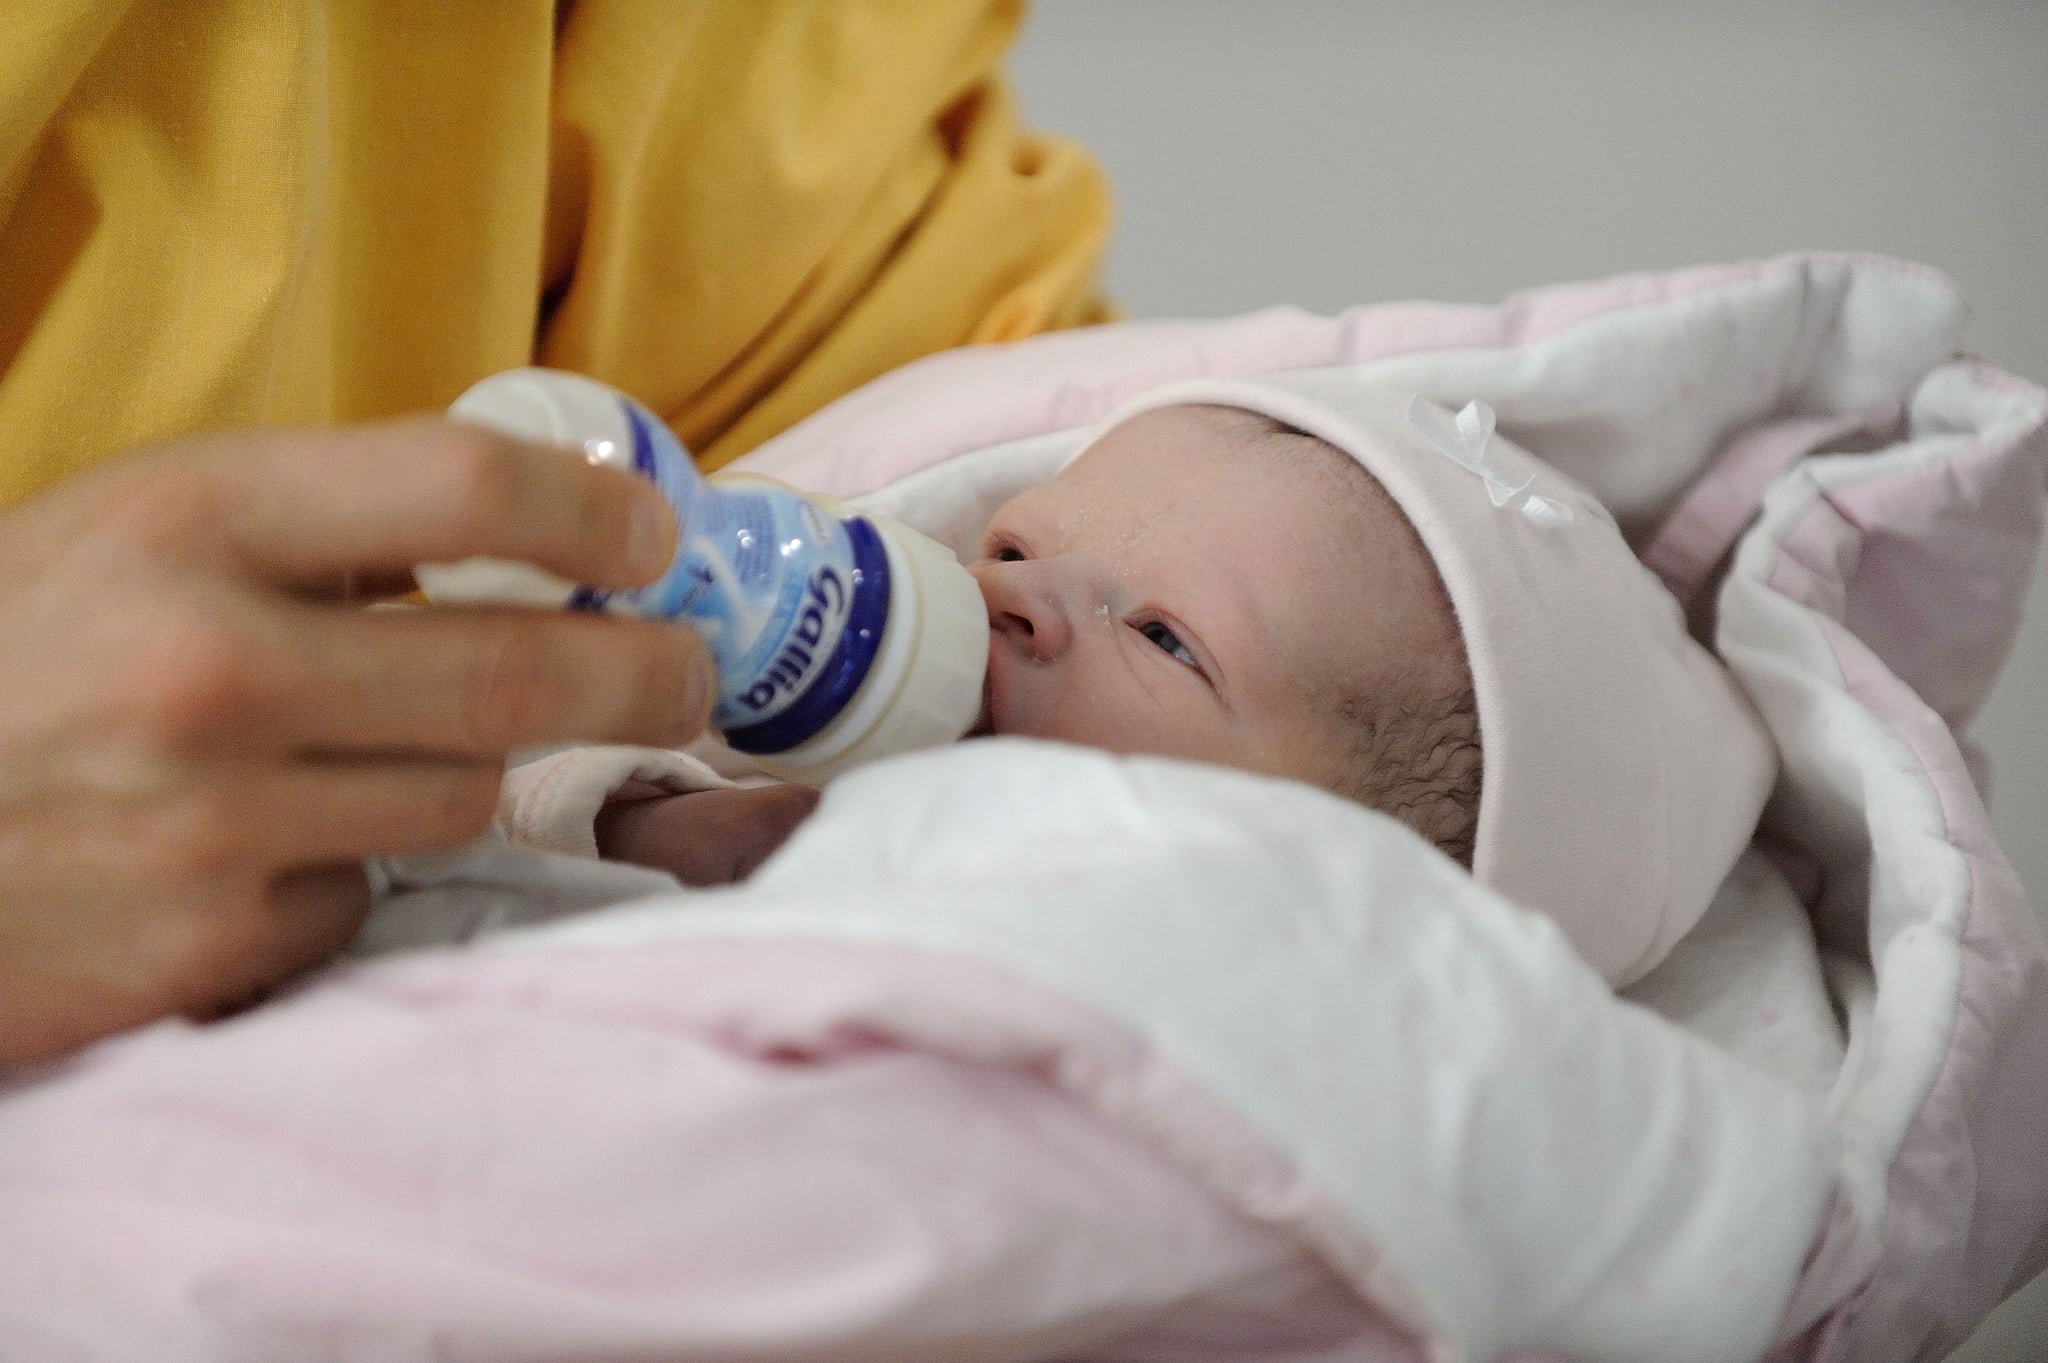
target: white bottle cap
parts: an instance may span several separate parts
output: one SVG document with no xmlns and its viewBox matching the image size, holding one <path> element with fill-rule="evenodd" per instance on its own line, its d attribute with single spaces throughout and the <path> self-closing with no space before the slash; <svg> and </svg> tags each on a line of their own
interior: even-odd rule
<svg viewBox="0 0 2048 1363">
<path fill-rule="evenodd" d="M 964 737 L 980 716 L 990 636 L 986 605 L 974 578 L 945 546 L 887 516 L 858 512 L 875 528 L 887 554 L 891 577 L 891 602 L 882 644 L 863 686 L 832 726 L 796 748 L 756 759 L 768 770 L 787 779 L 817 785 L 851 767 L 912 750 L 943 745 Z"/>
<path fill-rule="evenodd" d="M 582 452 L 587 461 L 629 471 L 633 470 L 633 436 L 617 394 L 603 384 L 574 373 L 524 367 L 495 374 L 470 387 L 449 409 L 450 418 L 528 440 Z M 415 569 L 416 580 L 430 600 L 443 603 L 504 603 L 560 608 L 572 599 L 576 585 L 529 564 L 474 557 L 454 564 L 424 564 Z"/>
</svg>

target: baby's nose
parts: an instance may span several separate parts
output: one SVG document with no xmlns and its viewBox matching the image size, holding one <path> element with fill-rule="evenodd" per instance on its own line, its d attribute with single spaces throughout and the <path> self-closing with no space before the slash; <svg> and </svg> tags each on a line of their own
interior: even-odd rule
<svg viewBox="0 0 2048 1363">
<path fill-rule="evenodd" d="M 1067 611 L 1050 573 L 1033 560 L 1014 561 L 984 561 L 971 569 L 983 594 L 991 629 L 1037 661 L 1051 661 L 1065 652 L 1073 637 Z"/>
</svg>

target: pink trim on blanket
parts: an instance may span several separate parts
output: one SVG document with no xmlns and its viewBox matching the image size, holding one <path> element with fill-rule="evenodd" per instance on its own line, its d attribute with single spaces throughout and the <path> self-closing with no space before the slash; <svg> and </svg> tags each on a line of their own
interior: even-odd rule
<svg viewBox="0 0 2048 1363">
<path fill-rule="evenodd" d="M 791 1060 L 822 1059 L 877 1040 L 958 1061 L 1043 1075 L 1110 1127 L 1132 1137 L 1204 1186 L 1220 1202 L 1254 1221 L 1296 1232 L 1393 1324 L 1426 1337 L 1426 1314 L 1398 1272 L 1341 1209 L 1225 1104 L 1157 1058 L 1142 1039 L 1099 1014 L 988 963 L 896 945 L 856 944 L 779 935 L 770 941 L 707 940 L 621 951 L 524 953 L 509 951 L 457 958 L 445 954 L 387 962 L 352 978 L 355 989 L 413 1001 L 489 1001 L 665 1031 L 681 1028 L 708 1033 L 736 1052 Z M 764 970 L 784 977 L 773 991 L 759 987 Z M 783 1009 L 773 1017 L 760 1006 L 766 996 Z"/>
<path fill-rule="evenodd" d="M 1853 433 L 1875 433 L 1896 426 L 1901 413 L 1893 412 L 1785 421 L 1765 425 L 1735 440 L 1678 501 L 1638 555 L 1682 604 L 1689 609 L 1760 508 L 1765 490 L 1776 478 L 1816 450 Z"/>
<path fill-rule="evenodd" d="M 1876 1261 L 1878 1247 L 1846 1196 L 1837 1188 L 1820 1235 L 1780 1321 L 1769 1363 L 1806 1363 L 1824 1357 L 1848 1317 L 1860 1303 Z"/>
<path fill-rule="evenodd" d="M 2005 585 L 2029 583 L 2041 531 L 2040 460 L 2024 458 L 2021 448 L 2030 444 L 2048 454 L 2048 433 L 2038 427 L 2014 432 L 2002 440 L 1983 440 L 1913 477 L 1872 480 L 1843 489 L 1832 498 L 1845 516 L 1870 529 L 1864 537 L 1844 623 L 1944 719 L 1960 730 L 1975 716 L 2008 658 L 2022 621 L 2022 612 Z"/>
<path fill-rule="evenodd" d="M 1938 797 L 1948 842 L 1966 859 L 1971 897 L 1960 930 L 1961 973 L 1954 1022 L 1940 1068 L 1891 1165 L 1886 1209 L 1873 1258 L 1858 1244 L 1867 1236 L 1851 1216 L 1831 1217 L 1822 1246 L 1794 1298 L 1800 1315 L 1787 1314 L 1789 1327 L 1802 1330 L 1813 1303 L 1842 1298 L 1815 1333 L 1814 1363 L 1925 1352 L 1958 1342 L 2011 1287 L 1999 1267 L 2021 1259 L 2023 1276 L 2039 1265 L 2026 1261 L 2035 1229 L 2048 1217 L 2048 1192 L 2035 1173 L 2048 1159 L 2048 1088 L 1995 1078 L 2048 1072 L 2048 948 L 2016 877 L 1991 836 L 1988 818 L 1946 723 L 1846 628 L 1826 618 L 1820 623 L 1851 694 L 1885 720 L 1910 748 Z"/>
<path fill-rule="evenodd" d="M 36 1253 L 0 1258 L 0 1337 L 41 1356 L 136 1360 L 325 1356 L 344 1339 L 389 1356 L 654 1358 L 684 1347 L 751 1358 L 856 1359 L 946 1358 L 1080 1357 L 1115 1334 L 1149 1357 L 1224 1358 L 1194 1331 L 1147 1352 L 1143 1342 L 1160 1312 L 1209 1311 L 1278 1357 L 1334 1356 L 1403 1363 L 1434 1356 L 1372 1306 L 1406 1293 L 1359 1231 L 1234 1115 L 1106 1018 L 994 967 L 908 948 L 774 937 L 593 950 L 437 952 L 338 970 L 253 1017 L 202 1029 L 167 1023 L 79 1056 L 66 1083 L 17 1096 L 0 1127 L 0 1207 Z M 836 1224 L 790 1187 L 827 1189 L 875 1212 Z M 401 1102 L 365 1106 L 355 1096 L 366 1082 Z M 1146 1254 L 1157 1243 L 1184 1244 L 1184 1259 Z M 919 1202 L 923 1168 L 948 1170 Z"/>
<path fill-rule="evenodd" d="M 2019 624 L 2019 603 L 2002 592 L 1958 608 L 1954 578 L 2023 584 L 2039 533 L 2043 427 L 2037 423 L 1880 477 L 1825 491 L 1784 538 L 1768 586 L 1814 611 L 1847 689 L 1904 740 L 1939 799 L 1946 839 L 1965 858 L 1970 898 L 1957 931 L 1961 970 L 1953 1023 L 1938 1070 L 1890 1165 L 1888 1206 L 1881 1226 L 1864 1228 L 1840 1197 L 1783 1319 L 1779 1357 L 1824 1360 L 1917 1351 L 1960 1339 L 2009 1288 L 2001 1266 L 2020 1261 L 2022 1282 L 2048 1253 L 2048 1243 L 2026 1243 L 2048 1212 L 2048 1194 L 2035 1173 L 2048 1158 L 2048 1096 L 2036 1085 L 1997 1084 L 1994 1077 L 2048 1071 L 2048 952 L 2022 889 L 1996 845 L 1975 777 L 1953 728 L 1982 696 L 1971 680 L 1996 674 Z M 2013 396 L 2043 400 L 2043 391 L 1977 362 L 1966 362 L 1971 376 Z M 1931 575 L 1944 581 L 1941 611 L 1918 606 L 1916 595 Z M 1930 525 L 1926 509 L 1972 509 L 1970 518 Z M 1945 718 L 1929 702 L 1944 700 L 1958 713 Z"/>
<path fill-rule="evenodd" d="M 2036 422 L 1893 473 L 1822 491 L 1823 502 L 1784 536 L 1772 586 L 1843 624 L 1956 730 L 1973 718 L 2010 651 L 2023 619 L 2022 602 L 2042 528 L 2043 504 L 2036 491 L 2048 462 L 2048 426 Z M 1671 570 L 1682 577 L 1699 553 L 1692 541 L 1711 539 L 1710 530 L 1675 524 L 1657 536 Z M 2007 376 L 1999 387 L 2048 407 L 2048 392 Z M 1675 522 L 1707 494 L 1696 489 L 1672 516 Z M 1759 463 L 1783 452 L 1775 443 L 1753 455 Z M 1989 368 L 1972 365 L 1973 377 Z"/>
</svg>

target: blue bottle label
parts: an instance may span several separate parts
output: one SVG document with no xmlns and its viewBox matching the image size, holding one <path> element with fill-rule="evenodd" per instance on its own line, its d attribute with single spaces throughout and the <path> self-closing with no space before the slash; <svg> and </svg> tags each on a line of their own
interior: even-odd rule
<svg viewBox="0 0 2048 1363">
<path fill-rule="evenodd" d="M 579 589 L 573 607 L 687 621 L 706 642 L 716 666 L 720 687 L 711 722 L 730 737 L 775 722 L 828 673 L 844 670 L 846 629 L 868 554 L 857 554 L 849 528 L 801 496 L 707 485 L 667 427 L 629 401 L 621 400 L 633 434 L 633 467 L 659 487 L 676 511 L 682 532 L 677 556 L 663 576 L 645 587 L 622 591 Z M 863 673 L 872 643 L 861 652 Z"/>
</svg>

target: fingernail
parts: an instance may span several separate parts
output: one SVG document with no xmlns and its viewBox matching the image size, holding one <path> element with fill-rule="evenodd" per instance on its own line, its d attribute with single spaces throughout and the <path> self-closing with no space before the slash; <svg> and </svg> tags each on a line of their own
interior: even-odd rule
<svg viewBox="0 0 2048 1363">
<path fill-rule="evenodd" d="M 673 554 L 674 517 L 664 498 L 650 490 L 638 496 L 633 508 L 629 530 L 628 553 L 634 567 L 653 575 L 667 567 Z"/>
</svg>

